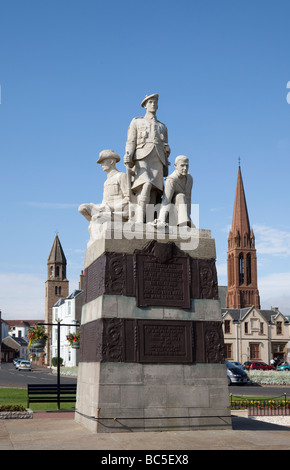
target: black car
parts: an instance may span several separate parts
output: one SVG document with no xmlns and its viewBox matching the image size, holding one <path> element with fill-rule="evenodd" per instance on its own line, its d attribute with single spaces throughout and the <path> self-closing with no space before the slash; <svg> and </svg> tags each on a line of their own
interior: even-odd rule
<svg viewBox="0 0 290 470">
<path fill-rule="evenodd" d="M 236 366 L 230 362 L 229 361 L 225 361 L 227 368 L 228 385 L 235 384 L 248 384 L 250 381 L 249 377 L 246 371 Z"/>
</svg>

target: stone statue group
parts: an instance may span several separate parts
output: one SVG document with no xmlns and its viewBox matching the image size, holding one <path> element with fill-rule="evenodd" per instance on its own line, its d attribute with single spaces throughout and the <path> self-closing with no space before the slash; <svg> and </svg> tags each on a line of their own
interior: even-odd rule
<svg viewBox="0 0 290 470">
<path fill-rule="evenodd" d="M 191 202 L 191 193 L 193 182 L 192 176 L 188 173 L 189 165 L 189 159 L 183 155 L 176 157 L 174 165 L 175 170 L 168 176 L 170 148 L 168 144 L 168 134 L 166 125 L 157 120 L 156 115 L 158 107 L 158 94 L 153 94 L 145 97 L 141 104 L 146 111 L 144 117 L 137 117 L 132 120 L 129 126 L 124 158 L 124 163 L 126 167 L 126 174 L 117 170 L 116 165 L 120 160 L 120 156 L 112 150 L 105 150 L 101 151 L 97 162 L 107 174 L 107 178 L 104 184 L 102 205 L 91 203 L 79 206 L 79 212 L 84 215 L 91 224 L 101 224 L 107 221 L 133 221 L 137 223 L 150 223 L 158 228 L 170 225 L 172 210 L 175 215 L 174 221 L 177 226 L 193 226 L 190 216 Z"/>
</svg>

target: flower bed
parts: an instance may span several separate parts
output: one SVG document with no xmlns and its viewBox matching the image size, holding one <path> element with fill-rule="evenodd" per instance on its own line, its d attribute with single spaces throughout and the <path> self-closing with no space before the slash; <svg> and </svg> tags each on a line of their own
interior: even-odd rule
<svg viewBox="0 0 290 470">
<path fill-rule="evenodd" d="M 30 409 L 26 408 L 21 405 L 1 405 L 0 408 L 0 419 L 29 419 L 33 418 L 33 411 Z"/>
<path fill-rule="evenodd" d="M 273 370 L 271 371 L 251 370 L 253 371 L 248 371 L 248 376 L 249 374 L 250 379 L 253 383 L 257 383 L 263 385 L 290 385 L 290 372 L 288 371 L 277 371 Z"/>
<path fill-rule="evenodd" d="M 268 399 L 261 399 L 239 398 L 233 399 L 230 396 L 230 404 L 231 410 L 248 410 L 249 416 L 286 416 L 290 416 L 290 400 L 285 397 L 280 397 Z"/>
</svg>

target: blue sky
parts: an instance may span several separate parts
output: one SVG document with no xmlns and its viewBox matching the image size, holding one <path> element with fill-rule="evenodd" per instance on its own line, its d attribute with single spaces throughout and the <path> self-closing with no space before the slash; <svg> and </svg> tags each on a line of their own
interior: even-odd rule
<svg viewBox="0 0 290 470">
<path fill-rule="evenodd" d="M 216 243 L 219 284 L 226 285 L 226 257 L 228 232 L 231 225 L 239 157 L 246 194 L 250 221 L 255 231 L 258 260 L 258 279 L 262 308 L 278 306 L 283 313 L 290 314 L 290 197 L 289 184 L 290 162 L 290 105 L 287 100 L 290 77 L 290 3 L 283 0 L 181 0 L 177 1 L 85 0 L 0 0 L 0 79 L 1 93 L 0 116 L 1 193 L 0 216 L 0 307 L 3 319 L 44 318 L 44 283 L 46 279 L 46 262 L 57 230 L 67 258 L 70 291 L 77 287 L 88 239 L 87 222 L 76 210 L 82 202 L 101 202 L 105 176 L 96 162 L 99 152 L 111 147 L 123 158 L 128 125 L 132 117 L 144 114 L 140 104 L 146 94 L 159 93 L 158 119 L 167 124 L 172 164 L 176 155 L 185 154 L 190 158 L 190 171 L 194 179 L 192 203 L 199 204 L 199 227 L 211 230 Z M 117 168 L 125 170 L 121 162 Z"/>
</svg>

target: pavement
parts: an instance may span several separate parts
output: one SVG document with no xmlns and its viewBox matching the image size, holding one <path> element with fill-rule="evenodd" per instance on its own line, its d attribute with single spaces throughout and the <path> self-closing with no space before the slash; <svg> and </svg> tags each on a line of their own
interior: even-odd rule
<svg viewBox="0 0 290 470">
<path fill-rule="evenodd" d="M 226 451 L 239 450 L 290 450 L 290 427 L 289 422 L 285 416 L 285 426 L 282 418 L 279 425 L 244 417 L 232 416 L 232 429 L 220 430 L 203 430 L 159 432 L 146 432 L 98 433 L 92 432 L 75 421 L 74 412 L 66 411 L 56 411 L 52 412 L 34 412 L 33 419 L 0 419 L 0 451 L 7 450 L 90 450 L 99 451 L 98 456 L 109 455 L 118 455 L 122 450 L 122 455 L 129 455 L 133 452 L 148 450 L 154 452 L 162 451 L 189 453 L 195 450 L 222 450 Z"/>
</svg>

